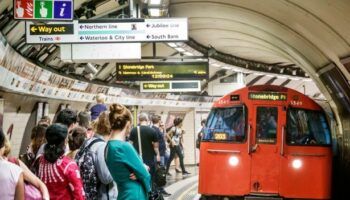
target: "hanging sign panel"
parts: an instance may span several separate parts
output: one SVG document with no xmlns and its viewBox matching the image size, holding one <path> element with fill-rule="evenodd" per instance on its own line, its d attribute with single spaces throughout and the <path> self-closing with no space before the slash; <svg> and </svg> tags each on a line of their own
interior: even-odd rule
<svg viewBox="0 0 350 200">
<path fill-rule="evenodd" d="M 209 73 L 208 62 L 175 62 L 171 63 L 167 62 L 156 62 L 152 63 L 117 63 L 117 71 L 116 75 L 117 81 L 135 81 L 158 80 L 201 80 L 208 79 Z"/>
<path fill-rule="evenodd" d="M 201 88 L 200 81 L 149 81 L 145 82 L 141 82 L 140 85 L 140 91 L 143 92 L 199 92 Z"/>
<path fill-rule="evenodd" d="M 89 43 L 134 42 L 151 42 L 188 41 L 188 23 L 187 18 L 163 18 L 161 19 L 138 19 L 116 20 L 87 20 L 68 22 L 53 22 L 42 25 L 37 25 L 32 22 L 26 22 L 26 42 L 29 44 L 48 44 L 71 43 Z"/>
<path fill-rule="evenodd" d="M 52 20 L 73 20 L 73 4 L 74 0 L 14 0 L 14 19 L 37 20 L 41 21 L 46 20 L 54 21 Z"/>
</svg>

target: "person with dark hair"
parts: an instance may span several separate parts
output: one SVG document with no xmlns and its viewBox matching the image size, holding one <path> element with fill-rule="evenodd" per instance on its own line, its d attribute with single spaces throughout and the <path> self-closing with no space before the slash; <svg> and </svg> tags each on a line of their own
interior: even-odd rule
<svg viewBox="0 0 350 200">
<path fill-rule="evenodd" d="M 167 137 L 170 142 L 170 157 L 167 163 L 167 168 L 166 170 L 168 175 L 169 171 L 170 165 L 176 154 L 177 155 L 178 155 L 182 172 L 183 175 L 187 175 L 190 174 L 190 173 L 186 171 L 183 160 L 184 158 L 182 147 L 184 130 L 182 130 L 182 122 L 183 122 L 182 118 L 177 117 L 177 118 L 174 119 L 174 125 L 167 134 Z"/>
<path fill-rule="evenodd" d="M 87 130 L 86 133 L 86 138 L 88 138 L 88 139 L 92 137 L 93 137 L 94 133 L 94 132 L 91 125 L 91 117 L 89 113 L 84 111 L 80 112 L 79 111 L 78 118 L 78 122 L 79 126 L 83 127 Z"/>
<path fill-rule="evenodd" d="M 70 109 L 67 108 L 62 110 L 58 113 L 55 123 L 60 123 L 66 125 L 68 129 L 68 134 L 70 131 L 70 130 L 74 128 L 76 124 L 77 120 L 77 113 L 74 111 Z"/>
<path fill-rule="evenodd" d="M 142 159 L 145 164 L 150 168 L 150 172 L 152 177 L 154 176 L 155 168 L 156 166 L 155 157 L 158 162 L 160 162 L 159 146 L 158 137 L 156 131 L 150 127 L 149 126 L 149 122 L 148 115 L 145 113 L 140 113 L 138 117 L 139 121 L 139 126 L 132 129 L 130 134 L 129 141 L 134 147 L 139 154 L 141 153 L 139 149 L 139 144 L 141 144 L 142 155 Z M 139 143 L 138 132 L 138 128 L 140 133 L 141 140 Z"/>
<path fill-rule="evenodd" d="M 107 144 L 106 151 L 106 160 L 107 166 L 112 176 L 118 187 L 118 200 L 130 199 L 135 200 L 144 200 L 148 199 L 147 193 L 151 191 L 151 177 L 146 167 L 132 145 L 125 140 L 129 133 L 132 121 L 132 116 L 129 110 L 124 106 L 120 104 L 112 104 L 110 107 L 109 119 L 111 128 L 111 136 Z M 130 172 L 136 175 L 137 180 L 130 179 Z"/>
<path fill-rule="evenodd" d="M 0 181 L 1 185 L 0 190 L 0 196 L 2 200 L 14 200 L 12 199 L 20 200 L 24 200 L 24 182 L 23 173 L 22 169 L 18 166 L 14 164 L 9 162 L 3 158 L 5 149 L 5 134 L 4 134 L 2 129 L 0 129 Z"/>
<path fill-rule="evenodd" d="M 81 170 L 81 173 L 84 184 L 84 188 L 87 199 L 90 196 L 97 197 L 98 200 L 117 199 L 118 193 L 116 184 L 114 184 L 113 179 L 107 167 L 105 160 L 104 151 L 106 146 L 106 142 L 110 136 L 110 128 L 109 117 L 108 112 L 102 112 L 99 116 L 97 120 L 94 124 L 95 133 L 93 137 L 85 141 L 83 145 L 82 145 L 78 154 L 75 158 Z M 88 154 L 89 151 L 91 158 L 91 162 L 87 167 L 87 156 L 83 156 Z"/>
<path fill-rule="evenodd" d="M 46 137 L 47 143 L 44 149 L 44 155 L 39 156 L 38 161 L 38 166 L 37 173 L 39 178 L 46 184 L 49 191 L 50 197 L 51 200 L 55 200 L 70 199 L 81 200 L 85 200 L 83 189 L 82 181 L 80 177 L 79 169 L 76 163 L 68 157 L 64 155 L 67 140 L 68 130 L 66 125 L 55 123 L 48 127 L 46 133 Z"/>
<path fill-rule="evenodd" d="M 76 155 L 79 149 L 82 145 L 84 142 L 86 138 L 86 132 L 87 130 L 83 127 L 82 127 L 79 126 L 72 129 L 71 134 L 69 134 L 68 139 L 68 145 L 70 150 L 67 155 L 69 158 L 74 159 L 75 159 L 75 155 Z"/>
<path fill-rule="evenodd" d="M 165 161 L 166 145 L 164 131 L 163 133 L 160 129 L 161 117 L 158 115 L 153 115 L 152 118 L 152 127 L 156 132 L 158 138 L 159 144 L 160 163 L 161 166 L 165 166 Z M 172 195 L 170 194 L 168 192 L 167 193 L 163 187 L 161 187 L 160 190 L 165 197 Z"/>
</svg>

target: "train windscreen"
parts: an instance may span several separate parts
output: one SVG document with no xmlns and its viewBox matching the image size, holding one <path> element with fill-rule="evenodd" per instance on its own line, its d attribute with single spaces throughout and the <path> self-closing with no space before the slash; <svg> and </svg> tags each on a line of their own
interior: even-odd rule
<svg viewBox="0 0 350 200">
<path fill-rule="evenodd" d="M 203 132 L 204 132 L 202 141 L 223 142 L 244 142 L 246 137 L 245 129 L 246 117 L 244 105 L 239 107 L 219 108 L 213 108 L 208 117 L 206 127 Z"/>
<path fill-rule="evenodd" d="M 287 114 L 287 143 L 291 145 L 331 145 L 331 139 L 330 130 L 325 116 L 323 112 L 315 111 L 301 109 L 289 108 Z"/>
</svg>

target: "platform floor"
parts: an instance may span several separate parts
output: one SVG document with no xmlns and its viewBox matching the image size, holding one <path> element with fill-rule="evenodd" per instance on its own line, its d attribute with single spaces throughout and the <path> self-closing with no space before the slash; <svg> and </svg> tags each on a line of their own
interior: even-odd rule
<svg viewBox="0 0 350 200">
<path fill-rule="evenodd" d="M 165 198 L 165 200 L 198 200 L 201 196 L 197 193 L 198 189 L 198 167 L 186 167 L 187 171 L 188 171 L 192 174 L 185 176 L 184 176 L 180 173 L 176 173 L 174 169 L 170 169 L 170 173 L 173 175 L 167 177 L 167 184 L 166 188 L 165 188 L 167 192 L 173 194 L 170 196 Z"/>
</svg>

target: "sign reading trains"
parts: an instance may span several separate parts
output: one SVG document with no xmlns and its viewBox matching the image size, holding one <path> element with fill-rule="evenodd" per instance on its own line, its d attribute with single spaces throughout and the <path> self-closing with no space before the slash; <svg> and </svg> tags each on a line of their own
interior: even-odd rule
<svg viewBox="0 0 350 200">
<path fill-rule="evenodd" d="M 162 63 L 117 63 L 117 81 L 134 81 L 157 80 L 199 80 L 208 79 L 208 62 L 185 62 L 169 63 L 166 62 Z"/>
<path fill-rule="evenodd" d="M 73 0 L 14 0 L 14 18 L 17 19 L 40 20 L 73 20 Z"/>
<path fill-rule="evenodd" d="M 249 99 L 254 100 L 264 100 L 281 101 L 286 101 L 287 99 L 287 94 L 283 93 L 277 93 L 261 92 L 250 92 L 248 96 Z"/>
</svg>

